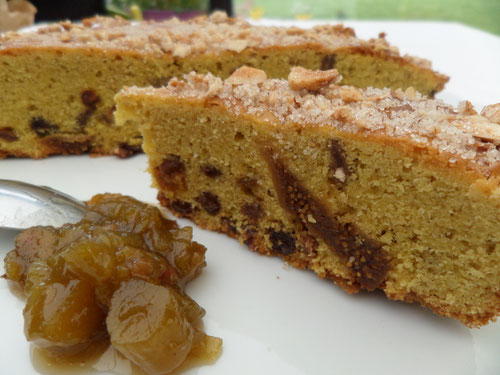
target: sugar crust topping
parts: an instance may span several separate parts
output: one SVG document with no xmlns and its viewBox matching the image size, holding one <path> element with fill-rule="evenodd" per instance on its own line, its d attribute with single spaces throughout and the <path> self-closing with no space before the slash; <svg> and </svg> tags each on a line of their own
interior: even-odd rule
<svg viewBox="0 0 500 375">
<path fill-rule="evenodd" d="M 288 122 L 310 126 L 330 126 L 346 132 L 369 134 L 384 134 L 395 138 L 407 140 L 420 146 L 432 149 L 448 157 L 452 165 L 460 159 L 474 163 L 488 176 L 500 165 L 500 126 L 477 114 L 469 102 L 462 102 L 457 109 L 438 99 L 428 99 L 410 87 L 406 91 L 374 88 L 361 89 L 349 86 L 339 86 L 334 80 L 313 91 L 303 88 L 292 89 L 289 80 L 272 79 L 262 80 L 262 71 L 251 68 L 240 68 L 248 71 L 234 73 L 240 76 L 251 76 L 251 70 L 259 72 L 260 79 L 252 83 L 252 76 L 245 82 L 233 83 L 231 77 L 225 81 L 210 74 L 202 75 L 193 72 L 184 76 L 184 80 L 172 79 L 166 87 L 158 89 L 125 88 L 124 92 L 185 98 L 208 99 L 219 99 L 235 114 L 245 113 L 261 117 L 264 121 L 284 123 Z M 315 73 L 332 77 L 337 74 L 327 71 Z M 294 70 L 304 68 L 293 68 L 289 78 L 293 81 Z M 268 116 L 269 112 L 274 116 L 271 120 Z"/>
<path fill-rule="evenodd" d="M 99 17 L 84 19 L 82 24 L 65 22 L 51 24 L 31 33 L 18 33 L 12 32 L 0 35 L 0 49 L 31 47 L 90 48 L 110 49 L 123 51 L 130 50 L 155 55 L 171 54 L 175 56 L 182 57 L 210 52 L 233 51 L 238 53 L 248 48 L 263 48 L 275 46 L 290 46 L 308 44 L 318 45 L 332 51 L 341 47 L 364 47 L 396 57 L 400 56 L 398 49 L 387 42 L 383 33 L 377 38 L 366 41 L 356 38 L 354 31 L 341 25 L 324 25 L 309 29 L 260 26 L 253 26 L 240 18 L 231 18 L 222 12 L 215 12 L 208 16 L 204 16 L 186 21 L 181 21 L 175 18 L 161 22 L 142 22 L 137 24 L 118 18 Z M 430 70 L 431 65 L 428 60 L 404 55 L 404 58 L 416 65 Z"/>
</svg>

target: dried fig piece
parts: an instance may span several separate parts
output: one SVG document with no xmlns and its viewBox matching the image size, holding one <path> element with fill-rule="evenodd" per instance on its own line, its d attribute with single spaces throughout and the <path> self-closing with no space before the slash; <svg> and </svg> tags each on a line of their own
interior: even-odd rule
<svg viewBox="0 0 500 375">
<path fill-rule="evenodd" d="M 222 175 L 222 172 L 216 167 L 210 164 L 205 164 L 200 167 L 201 171 L 208 177 L 212 178 L 216 178 Z"/>
<path fill-rule="evenodd" d="M 323 70 L 330 70 L 334 68 L 335 64 L 335 58 L 336 58 L 335 54 L 329 54 L 331 55 L 326 55 L 322 58 L 321 62 L 321 66 L 320 69 Z"/>
<path fill-rule="evenodd" d="M 0 128 L 0 139 L 8 142 L 12 142 L 18 140 L 19 138 L 16 133 L 14 129 L 11 127 L 4 127 Z"/>
<path fill-rule="evenodd" d="M 206 212 L 212 215 L 217 215 L 221 209 L 221 205 L 219 201 L 218 196 L 210 192 L 202 192 L 196 199 L 197 202 L 200 203 Z"/>
<path fill-rule="evenodd" d="M 43 118 L 41 117 L 37 117 L 31 119 L 30 125 L 33 131 L 40 137 L 44 137 L 55 133 L 59 130 L 59 126 L 56 125 L 49 122 Z"/>
<path fill-rule="evenodd" d="M 285 255 L 289 255 L 293 253 L 297 250 L 296 246 L 295 241 L 291 235 L 281 230 L 277 231 L 274 229 L 270 229 L 269 233 L 269 237 L 272 244 L 273 251 L 279 254 Z"/>
</svg>

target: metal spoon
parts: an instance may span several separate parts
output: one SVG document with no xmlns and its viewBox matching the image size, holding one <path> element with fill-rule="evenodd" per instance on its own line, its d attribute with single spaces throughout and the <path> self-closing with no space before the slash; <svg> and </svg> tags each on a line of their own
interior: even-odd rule
<svg viewBox="0 0 500 375">
<path fill-rule="evenodd" d="M 41 225 L 50 225 L 58 227 L 66 223 L 75 223 L 81 220 L 86 211 L 86 207 L 84 203 L 68 195 L 49 187 L 34 185 L 19 181 L 7 180 L 0 179 L 0 229 L 4 229 L 21 230 L 32 226 Z"/>
</svg>

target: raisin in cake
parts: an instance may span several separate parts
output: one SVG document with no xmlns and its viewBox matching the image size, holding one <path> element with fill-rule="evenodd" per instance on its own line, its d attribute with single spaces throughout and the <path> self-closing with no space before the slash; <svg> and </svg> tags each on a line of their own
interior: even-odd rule
<svg viewBox="0 0 500 375">
<path fill-rule="evenodd" d="M 179 216 L 189 218 L 203 228 L 223 232 L 244 242 L 251 249 L 267 255 L 278 255 L 294 266 L 311 269 L 322 278 L 330 278 L 349 292 L 382 289 L 390 299 L 422 303 L 441 315 L 453 317 L 470 326 L 484 325 L 500 313 L 500 126 L 492 121 L 498 121 L 500 106 L 486 107 L 481 117 L 467 101 L 457 109 L 440 101 L 424 98 L 414 90 L 362 89 L 334 84 L 339 78 L 336 69 L 322 72 L 293 68 L 288 80 L 268 79 L 263 71 L 242 67 L 224 81 L 211 75 L 188 74 L 183 81 L 174 78 L 166 88 L 124 88 L 116 97 L 118 122 L 140 125 L 154 183 L 159 190 L 159 201 Z"/>
<path fill-rule="evenodd" d="M 356 38 L 352 29 L 336 26 L 323 26 L 308 30 L 257 26 L 252 26 L 243 20 L 229 18 L 220 12 L 210 16 L 182 22 L 175 19 L 165 22 L 132 24 L 125 20 L 106 18 L 85 19 L 81 25 L 67 22 L 49 25 L 33 33 L 10 33 L 0 37 L 0 88 L 2 95 L 0 106 L 0 157 L 10 155 L 38 158 L 53 154 L 74 154 L 86 152 L 127 156 L 140 150 L 141 136 L 134 126 L 116 127 L 113 116 L 114 105 L 113 96 L 125 85 L 148 86 L 161 86 L 173 77 L 194 71 L 213 74 L 225 78 L 243 64 L 263 68 L 270 77 L 287 77 L 291 66 L 299 65 L 314 69 L 328 69 L 335 67 L 345 76 L 345 83 L 360 86 L 405 88 L 411 85 L 427 95 L 432 95 L 443 88 L 448 78 L 431 70 L 429 62 L 421 59 L 403 56 L 382 37 L 367 42 Z"/>
</svg>

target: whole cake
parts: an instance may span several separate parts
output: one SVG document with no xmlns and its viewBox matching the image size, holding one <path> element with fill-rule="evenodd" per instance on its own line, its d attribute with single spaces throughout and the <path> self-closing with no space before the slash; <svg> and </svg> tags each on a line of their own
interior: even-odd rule
<svg viewBox="0 0 500 375">
<path fill-rule="evenodd" d="M 344 83 L 364 87 L 368 86 L 393 88 L 413 86 L 419 91 L 430 96 L 441 89 L 448 78 L 431 70 L 429 61 L 400 55 L 396 48 L 389 45 L 383 35 L 367 42 L 356 38 L 352 29 L 327 25 L 310 29 L 252 26 L 243 20 L 228 18 L 224 13 L 215 13 L 210 16 L 183 22 L 176 19 L 158 23 L 148 22 L 133 24 L 121 19 L 101 18 L 84 19 L 81 25 L 68 22 L 48 25 L 32 33 L 10 33 L 0 36 L 0 88 L 2 95 L 0 106 L 0 157 L 11 156 L 39 158 L 52 154 L 76 154 L 84 152 L 128 156 L 141 149 L 141 135 L 134 126 L 115 127 L 113 115 L 114 106 L 113 97 L 124 85 L 161 86 L 173 77 L 194 71 L 213 74 L 225 78 L 243 64 L 261 68 L 271 77 L 287 77 L 291 66 L 302 66 L 313 69 L 326 69 L 337 68 L 344 76 Z"/>
<path fill-rule="evenodd" d="M 124 88 L 116 97 L 118 123 L 139 125 L 144 138 L 143 148 L 147 155 L 160 202 L 179 216 L 189 218 L 202 227 L 223 232 L 244 242 L 251 249 L 267 255 L 278 255 L 294 266 L 313 270 L 322 278 L 330 278 L 349 292 L 382 289 L 390 299 L 424 304 L 439 314 L 455 318 L 470 326 L 484 325 L 500 313 L 500 145 L 499 105 L 487 107 L 480 116 L 467 101 L 458 108 L 424 97 L 414 90 L 366 89 L 338 85 L 339 75 L 336 70 L 320 71 L 293 68 L 287 80 L 268 79 L 263 71 L 242 67 L 225 81 L 212 75 L 187 74 L 184 80 L 173 79 L 165 88 Z"/>
</svg>

